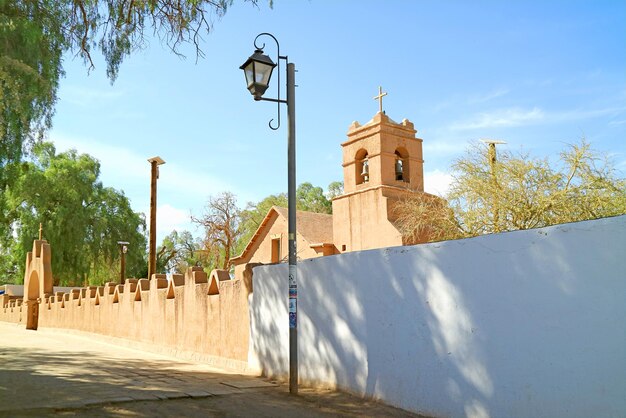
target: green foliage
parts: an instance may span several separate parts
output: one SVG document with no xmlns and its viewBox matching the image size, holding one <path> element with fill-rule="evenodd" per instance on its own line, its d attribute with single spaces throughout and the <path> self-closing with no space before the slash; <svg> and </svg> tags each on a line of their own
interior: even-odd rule
<svg viewBox="0 0 626 418">
<path fill-rule="evenodd" d="M 313 186 L 311 183 L 306 182 L 299 185 L 296 191 L 296 205 L 298 210 L 309 211 L 319 213 L 324 213 L 328 214 L 332 213 L 332 204 L 326 197 L 322 188 Z"/>
<path fill-rule="evenodd" d="M 52 267 L 56 284 L 80 285 L 87 282 L 98 283 L 115 280 L 119 277 L 119 248 L 116 241 L 122 240 L 130 242 L 127 258 L 127 276 L 132 277 L 145 266 L 145 220 L 131 209 L 128 199 L 121 193 L 113 189 L 104 187 L 98 180 L 100 169 L 98 161 L 85 154 L 78 155 L 74 150 L 56 155 L 53 144 L 44 143 L 34 146 L 33 161 L 22 163 L 20 174 L 8 194 L 9 215 L 16 237 L 4 238 L 1 257 L 7 257 L 12 261 L 4 263 L 4 274 L 22 278 L 26 253 L 31 250 L 33 241 L 38 235 L 39 223 L 43 224 L 43 234 L 52 247 Z"/>
<path fill-rule="evenodd" d="M 606 156 L 591 149 L 590 145 L 584 139 L 578 144 L 569 146 L 561 152 L 559 162 L 553 165 L 546 159 L 534 158 L 526 154 L 516 154 L 506 151 L 498 152 L 497 161 L 493 162 L 486 147 L 481 144 L 473 144 L 464 156 L 455 161 L 453 180 L 447 197 L 449 208 L 438 210 L 427 210 L 428 201 L 417 197 L 412 197 L 398 204 L 396 211 L 400 228 L 406 237 L 416 236 L 418 229 L 429 225 L 437 230 L 434 235 L 439 239 L 476 236 L 481 234 L 541 227 L 556 224 L 613 216 L 626 213 L 626 179 L 619 177 L 612 163 Z"/>
<path fill-rule="evenodd" d="M 167 272 L 183 274 L 187 271 L 188 267 L 198 264 L 206 264 L 207 258 L 202 249 L 202 240 L 195 239 L 189 231 L 178 232 L 175 230 L 163 239 L 161 246 L 157 250 L 157 272 Z"/>
<path fill-rule="evenodd" d="M 0 236 L 6 238 L 10 233 L 5 194 L 18 170 L 16 165 L 28 149 L 39 140 L 50 126 L 56 102 L 59 80 L 63 75 L 62 54 L 70 51 L 83 58 L 89 69 L 93 68 L 92 52 L 98 48 L 106 60 L 108 78 L 114 81 L 124 58 L 147 44 L 146 38 L 155 35 L 175 53 L 181 55 L 181 45 L 192 44 L 198 57 L 203 55 L 200 45 L 202 35 L 211 31 L 213 19 L 222 17 L 234 0 L 154 0 L 134 1 L 112 0 L 0 0 Z M 256 0 L 243 0 L 256 4 Z"/>
<path fill-rule="evenodd" d="M 527 154 L 515 154 L 508 152 L 500 152 L 492 170 L 486 148 L 476 146 L 454 164 L 455 173 L 448 199 L 455 213 L 463 235 L 470 236 L 486 233 L 541 227 L 554 224 L 606 217 L 626 213 L 626 181 L 617 177 L 613 166 L 606 156 L 592 150 L 586 141 L 582 140 L 580 144 L 570 146 L 560 153 L 559 163 L 553 167 L 547 159 L 532 158 Z"/>
<path fill-rule="evenodd" d="M 257 203 L 249 202 L 244 210 L 241 211 L 242 234 L 237 244 L 235 253 L 240 255 L 256 231 L 260 226 L 263 220 L 269 211 L 274 206 L 283 207 L 287 207 L 287 194 L 285 193 L 275 195 L 271 195 L 263 199 Z"/>
<path fill-rule="evenodd" d="M 55 7 L 56 2 L 42 1 L 27 1 L 19 2 L 0 0 L 0 139 L 0 167 L 5 163 L 19 161 L 24 143 L 40 137 L 45 129 L 50 126 L 55 104 L 59 78 L 63 75 L 61 64 L 61 57 L 64 50 L 68 46 L 63 35 L 63 25 L 66 15 L 62 9 Z"/>
<path fill-rule="evenodd" d="M 344 186 L 343 181 L 334 181 L 334 182 L 329 183 L 327 196 L 328 200 L 331 200 L 338 196 L 342 195 L 343 194 Z"/>
<path fill-rule="evenodd" d="M 50 125 L 57 97 L 58 82 L 63 73 L 61 65 L 62 52 L 67 46 L 62 33 L 63 13 L 54 6 L 55 2 L 45 1 L 24 1 L 20 2 L 0 0 L 0 236 L 5 237 L 10 233 L 7 215 L 6 191 L 16 177 L 19 170 L 19 162 L 25 149 L 33 145 Z"/>
<path fill-rule="evenodd" d="M 144 48 L 146 44 L 146 32 L 155 35 L 175 53 L 182 56 L 179 48 L 184 44 L 193 44 L 198 57 L 205 56 L 199 45 L 203 35 L 211 32 L 213 19 L 222 17 L 234 0 L 158 0 L 136 1 L 104 0 L 100 1 L 80 0 L 65 0 L 57 2 L 59 8 L 67 14 L 66 36 L 73 50 L 76 50 L 89 66 L 93 66 L 91 55 L 94 48 L 99 48 L 107 63 L 107 74 L 112 81 L 117 77 L 119 67 L 123 60 L 135 50 Z M 244 0 L 255 4 L 257 0 Z"/>
</svg>

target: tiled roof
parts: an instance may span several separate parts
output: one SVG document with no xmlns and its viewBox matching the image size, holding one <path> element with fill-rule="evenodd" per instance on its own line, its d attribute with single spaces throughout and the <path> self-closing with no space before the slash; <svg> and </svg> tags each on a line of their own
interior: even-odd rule
<svg viewBox="0 0 626 418">
<path fill-rule="evenodd" d="M 311 244 L 324 243 L 333 243 L 333 219 L 331 214 L 326 214 L 304 211 L 296 211 L 296 225 L 297 233 L 299 234 L 307 241 Z M 287 208 L 277 207 L 273 207 L 280 215 L 286 219 L 288 218 L 288 212 Z"/>
<path fill-rule="evenodd" d="M 296 230 L 299 235 L 311 245 L 316 244 L 333 244 L 333 219 L 331 214 L 325 214 L 303 211 L 296 211 Z M 287 208 L 273 206 L 268 212 L 261 224 L 251 239 L 242 252 L 240 256 L 231 259 L 231 261 L 238 262 L 239 260 L 247 258 L 249 252 L 254 242 L 263 235 L 262 231 L 269 221 L 273 212 L 277 213 L 278 215 L 286 220 L 288 219 L 288 212 Z"/>
</svg>

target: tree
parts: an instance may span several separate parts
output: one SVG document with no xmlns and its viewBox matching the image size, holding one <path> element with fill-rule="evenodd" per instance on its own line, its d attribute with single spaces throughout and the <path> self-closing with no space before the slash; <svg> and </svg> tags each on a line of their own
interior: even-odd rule
<svg viewBox="0 0 626 418">
<path fill-rule="evenodd" d="M 344 186 L 343 181 L 334 181 L 334 182 L 329 183 L 327 196 L 328 200 L 331 200 L 338 196 L 342 195 L 343 194 Z"/>
<path fill-rule="evenodd" d="M 56 2 L 58 9 L 66 19 L 63 33 L 70 47 L 80 55 L 89 67 L 93 68 L 92 49 L 97 46 L 107 61 L 107 74 L 113 80 L 117 77 L 119 66 L 125 57 L 135 50 L 144 48 L 146 44 L 146 31 L 152 32 L 177 55 L 182 55 L 179 48 L 184 44 L 192 44 L 198 57 L 204 57 L 200 44 L 203 34 L 211 33 L 213 17 L 221 18 L 234 0 L 158 0 L 136 1 L 105 0 L 101 1 L 77 0 L 64 0 Z M 256 5 L 257 0 L 243 0 Z"/>
<path fill-rule="evenodd" d="M 204 247 L 209 253 L 215 265 L 222 269 L 229 269 L 230 259 L 234 254 L 235 246 L 242 232 L 241 225 L 241 215 L 236 203 L 236 196 L 229 192 L 223 192 L 214 197 L 210 197 L 205 208 L 204 213 L 201 218 L 191 217 L 192 221 L 204 227 L 205 232 Z"/>
<path fill-rule="evenodd" d="M 77 0 L 32 0 L 16 1 L 0 0 L 0 107 L 0 114 L 8 115 L 2 134 L 10 133 L 12 152 L 19 154 L 20 138 L 32 133 L 33 123 L 42 128 L 49 126 L 54 107 L 59 78 L 63 75 L 62 56 L 67 51 L 74 52 L 83 59 L 89 69 L 94 67 L 92 55 L 94 49 L 98 48 L 105 58 L 108 77 L 113 81 L 117 76 L 121 63 L 131 52 L 146 47 L 146 32 L 156 36 L 176 54 L 182 56 L 180 50 L 182 45 L 193 44 L 197 57 L 204 57 L 200 44 L 203 34 L 211 33 L 213 17 L 223 17 L 233 0 L 158 0 L 136 1 L 105 0 L 101 1 Z M 256 5 L 257 0 L 244 0 Z"/>
<path fill-rule="evenodd" d="M 9 162 L 20 161 L 23 143 L 41 137 L 45 129 L 50 126 L 55 104 L 59 78 L 63 75 L 61 55 L 68 45 L 62 32 L 66 14 L 51 1 L 27 1 L 19 2 L 0 0 L 0 167 Z"/>
<path fill-rule="evenodd" d="M 84 60 L 90 70 L 94 67 L 92 57 L 95 48 L 99 49 L 105 58 L 108 76 L 113 82 L 125 57 L 147 45 L 146 37 L 155 35 L 176 54 L 182 56 L 181 45 L 193 44 L 197 57 L 205 56 L 200 47 L 202 35 L 211 33 L 213 17 L 223 17 L 233 0 L 156 0 L 134 1 L 110 0 L 26 0 L 20 1 L 0 0 L 0 235 L 9 235 L 5 194 L 16 174 L 16 164 L 21 160 L 23 153 L 39 140 L 50 126 L 57 98 L 59 80 L 64 74 L 62 57 L 65 52 L 73 52 Z M 244 0 L 256 5 L 258 0 Z"/>
<path fill-rule="evenodd" d="M 20 161 L 24 150 L 33 145 L 50 125 L 55 103 L 59 79 L 63 73 L 61 63 L 62 52 L 67 46 L 61 33 L 64 16 L 48 1 L 29 1 L 19 2 L 0 0 L 0 235 L 5 237 L 10 233 L 6 197 L 7 190 L 18 175 Z"/>
<path fill-rule="evenodd" d="M 299 185 L 296 191 L 296 205 L 298 210 L 329 214 L 332 213 L 332 204 L 326 197 L 322 188 L 313 186 L 310 182 L 306 182 Z"/>
<path fill-rule="evenodd" d="M 422 194 L 409 196 L 396 202 L 393 208 L 393 214 L 397 217 L 394 221 L 401 233 L 404 245 L 411 245 L 415 243 L 448 240 L 462 237 L 462 235 L 454 213 L 448 205 L 445 199 L 430 195 Z"/>
<path fill-rule="evenodd" d="M 416 195 L 397 204 L 396 212 L 399 227 L 406 237 L 415 236 L 421 228 L 427 227 L 437 231 L 432 235 L 437 239 L 446 239 L 475 236 L 488 233 L 535 228 L 556 224 L 613 216 L 626 213 L 626 179 L 618 177 L 614 166 L 607 156 L 591 149 L 590 144 L 583 139 L 580 144 L 571 145 L 561 152 L 558 163 L 554 166 L 546 159 L 534 158 L 525 153 L 515 154 L 507 151 L 499 152 L 497 161 L 492 160 L 487 149 L 479 144 L 473 144 L 466 153 L 453 164 L 453 180 L 447 198 L 449 207 L 429 209 L 430 202 Z"/>
<path fill-rule="evenodd" d="M 286 193 L 283 193 L 275 195 L 271 195 L 256 203 L 249 202 L 244 210 L 241 211 L 241 215 L 242 233 L 237 244 L 236 253 L 241 253 L 254 234 L 260 226 L 263 220 L 269 211 L 274 206 L 283 207 L 287 207 L 288 202 Z"/>
<path fill-rule="evenodd" d="M 162 245 L 157 249 L 157 271 L 166 271 L 174 273 L 184 274 L 189 267 L 206 260 L 207 258 L 202 249 L 202 241 L 195 239 L 189 231 L 178 232 L 175 230 L 163 239 Z"/>
<path fill-rule="evenodd" d="M 25 256 L 32 248 L 32 241 L 38 237 L 39 224 L 43 223 L 43 234 L 53 248 L 52 267 L 56 284 L 82 284 L 86 282 L 97 283 L 118 279 L 119 253 L 118 240 L 128 241 L 130 250 L 127 256 L 127 270 L 130 276 L 145 266 L 145 220 L 131 209 L 128 199 L 121 193 L 113 189 L 104 187 L 98 180 L 100 168 L 98 161 L 85 154 L 78 154 L 74 150 L 57 155 L 52 143 L 42 143 L 35 146 L 33 153 L 33 161 L 21 163 L 19 176 L 8 194 L 10 226 L 17 236 L 4 239 L 0 248 L 6 261 L 3 265 L 4 275 L 22 278 Z"/>
</svg>

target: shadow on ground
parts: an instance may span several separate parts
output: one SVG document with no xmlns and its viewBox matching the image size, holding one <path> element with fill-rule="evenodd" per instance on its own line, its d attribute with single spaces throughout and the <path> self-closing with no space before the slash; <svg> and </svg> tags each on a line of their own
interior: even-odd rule
<svg viewBox="0 0 626 418">
<path fill-rule="evenodd" d="M 129 358 L 127 349 L 106 344 L 105 348 L 111 350 L 109 355 L 76 347 L 76 351 L 53 351 L 29 347 L 0 347 L 0 417 L 84 416 L 97 417 L 276 417 L 367 416 L 421 417 L 371 400 L 365 400 L 345 393 L 321 389 L 302 389 L 298 396 L 289 395 L 286 385 L 248 376 L 210 371 L 208 366 L 167 359 L 141 358 L 150 355 L 135 351 L 136 358 Z M 123 351 L 118 355 L 115 350 Z M 80 345 L 80 338 L 75 341 Z"/>
</svg>

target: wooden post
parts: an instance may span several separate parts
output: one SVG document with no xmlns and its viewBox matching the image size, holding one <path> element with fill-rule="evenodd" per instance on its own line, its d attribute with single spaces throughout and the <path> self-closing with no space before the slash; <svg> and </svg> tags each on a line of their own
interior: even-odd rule
<svg viewBox="0 0 626 418">
<path fill-rule="evenodd" d="M 496 165 L 497 161 L 496 146 L 498 144 L 506 144 L 505 141 L 486 139 L 482 139 L 481 141 L 487 144 L 489 148 L 488 153 L 489 163 L 490 165 L 491 177 L 494 189 L 492 195 L 492 204 L 494 231 L 496 233 L 500 232 L 499 221 L 498 197 L 497 194 L 498 184 L 496 174 Z"/>
<path fill-rule="evenodd" d="M 148 275 L 148 279 L 151 279 L 152 275 L 156 273 L 156 221 L 157 199 L 157 192 L 158 166 L 165 163 L 160 157 L 154 157 L 148 160 L 151 164 L 151 184 L 150 207 L 150 218 L 149 241 L 149 254 Z"/>
</svg>

